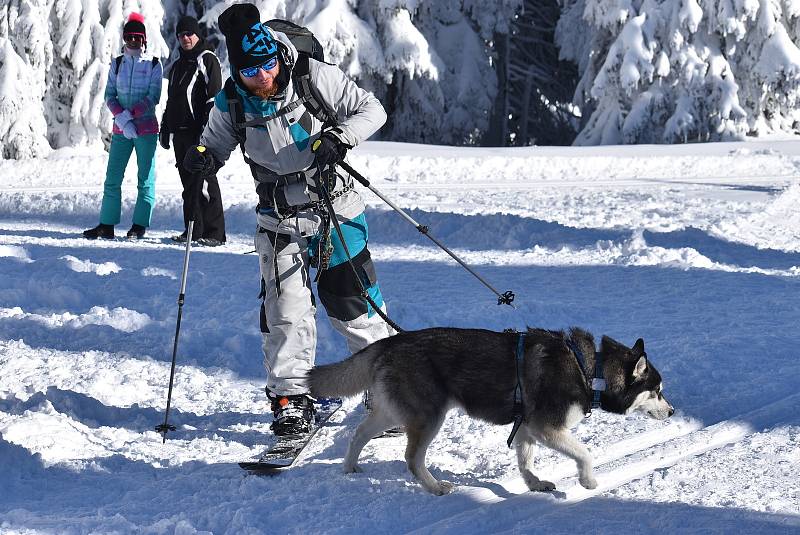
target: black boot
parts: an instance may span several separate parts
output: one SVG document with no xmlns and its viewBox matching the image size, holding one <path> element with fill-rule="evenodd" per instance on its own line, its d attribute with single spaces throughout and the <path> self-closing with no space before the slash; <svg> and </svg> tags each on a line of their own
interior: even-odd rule
<svg viewBox="0 0 800 535">
<path fill-rule="evenodd" d="M 220 246 L 225 244 L 225 241 L 221 241 L 214 238 L 198 238 L 197 243 L 205 246 L 214 247 Z"/>
<path fill-rule="evenodd" d="M 142 226 L 137 224 L 133 224 L 130 230 L 127 232 L 126 237 L 129 239 L 140 239 L 144 237 L 146 232 L 146 228 Z"/>
<path fill-rule="evenodd" d="M 114 229 L 114 225 L 102 224 L 102 223 L 97 226 L 91 229 L 89 229 L 83 232 L 83 236 L 88 239 L 95 239 L 99 238 L 108 239 L 115 239 Z"/>
<path fill-rule="evenodd" d="M 267 395 L 271 403 L 271 409 L 275 418 L 270 427 L 276 436 L 299 435 L 310 433 L 315 411 L 312 398 L 305 394 L 281 396 L 267 390 Z"/>
<path fill-rule="evenodd" d="M 171 237 L 171 240 L 178 243 L 185 243 L 187 239 L 188 232 L 186 230 L 181 233 L 182 234 L 176 235 Z"/>
</svg>

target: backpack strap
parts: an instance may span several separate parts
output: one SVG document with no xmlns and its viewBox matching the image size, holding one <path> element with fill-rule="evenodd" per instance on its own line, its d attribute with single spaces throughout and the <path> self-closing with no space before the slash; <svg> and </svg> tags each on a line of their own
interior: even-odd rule
<svg viewBox="0 0 800 535">
<path fill-rule="evenodd" d="M 310 69 L 310 56 L 300 51 L 292 72 L 292 78 L 295 91 L 303 102 L 310 113 L 324 123 L 323 128 L 331 127 L 338 124 L 338 118 L 335 112 L 324 100 L 321 96 L 316 86 L 311 82 Z"/>
<path fill-rule="evenodd" d="M 114 73 L 116 76 L 119 72 L 120 66 L 122 62 L 124 55 L 120 55 L 114 58 Z M 151 63 L 153 68 L 158 65 L 160 61 L 158 57 L 152 57 Z"/>
<path fill-rule="evenodd" d="M 241 99 L 236 90 L 234 80 L 229 77 L 226 81 L 223 89 L 227 101 L 229 114 L 235 137 L 246 160 L 247 160 L 244 144 L 246 140 L 245 119 L 243 105 Z"/>
</svg>

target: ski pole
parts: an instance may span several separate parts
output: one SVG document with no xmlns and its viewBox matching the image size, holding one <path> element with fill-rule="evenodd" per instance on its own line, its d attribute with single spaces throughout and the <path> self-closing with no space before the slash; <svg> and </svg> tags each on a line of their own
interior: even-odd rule
<svg viewBox="0 0 800 535">
<path fill-rule="evenodd" d="M 173 347 L 171 368 L 169 381 L 168 392 L 164 423 L 155 427 L 155 430 L 161 434 L 163 438 L 162 443 L 166 442 L 166 435 L 168 431 L 175 431 L 176 427 L 168 423 L 169 412 L 173 387 L 178 343 L 182 314 L 182 310 L 184 302 L 192 235 L 194 220 L 190 220 L 188 225 L 186 239 L 186 245 L 181 285 L 178 300 L 178 310 L 176 328 Z"/>
<path fill-rule="evenodd" d="M 165 443 L 167 432 L 176 430 L 175 426 L 168 423 L 169 412 L 171 403 L 171 397 L 173 389 L 177 350 L 182 316 L 182 310 L 184 303 L 190 253 L 196 206 L 193 206 L 191 212 L 192 218 L 188 224 L 186 236 L 186 244 L 183 268 L 180 291 L 178 299 L 178 310 L 176 328 L 173 347 L 171 367 L 164 423 L 156 426 L 155 430 L 161 434 L 163 438 L 162 443 Z M 202 153 L 206 150 L 204 146 L 198 146 L 197 150 Z"/>
<path fill-rule="evenodd" d="M 418 231 L 426 236 L 470 273 L 475 277 L 498 297 L 498 305 L 505 304 L 516 308 L 512 303 L 515 296 L 513 292 L 509 290 L 501 294 L 489 283 L 472 269 L 451 251 L 433 236 L 429 233 L 429 227 L 420 224 L 404 211 L 387 198 L 378 190 L 370 184 L 369 180 L 364 177 L 344 161 L 337 163 L 341 168 L 370 190 L 415 227 Z"/>
<path fill-rule="evenodd" d="M 376 313 L 393 329 L 397 332 L 403 332 L 404 330 L 386 315 L 370 296 L 363 283 L 354 264 L 345 238 L 337 218 L 328 189 L 323 183 L 322 175 L 323 169 L 317 164 L 317 172 L 314 174 L 313 179 L 321 197 L 338 237 L 341 242 L 348 263 L 355 276 L 355 279 L 361 291 L 361 296 L 366 300 Z M 312 147 L 312 151 L 316 152 L 320 142 L 317 140 Z M 330 172 L 336 172 L 332 167 Z"/>
</svg>

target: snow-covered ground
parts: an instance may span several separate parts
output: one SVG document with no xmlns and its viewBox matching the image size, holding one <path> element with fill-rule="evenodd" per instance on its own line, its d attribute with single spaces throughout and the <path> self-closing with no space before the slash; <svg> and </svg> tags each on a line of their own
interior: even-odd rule
<svg viewBox="0 0 800 535">
<path fill-rule="evenodd" d="M 181 230 L 179 181 L 170 152 L 158 150 L 157 210 L 146 241 L 84 241 L 79 232 L 97 223 L 106 157 L 100 150 L 60 150 L 46 160 L 0 161 L 0 528 L 3 533 L 510 533 L 711 531 L 777 533 L 800 532 L 800 443 L 798 326 L 800 318 L 800 141 L 775 142 L 578 148 L 473 149 L 370 142 L 350 155 L 350 163 L 501 291 L 514 290 L 517 308 L 496 305 L 491 293 L 367 190 L 371 243 L 391 317 L 406 330 L 434 326 L 583 328 L 630 343 L 643 336 L 651 360 L 662 373 L 666 395 L 679 411 L 664 422 L 595 412 L 575 429 L 596 457 L 599 488 L 589 492 L 578 485 L 573 462 L 542 448 L 535 463 L 540 476 L 557 482 L 557 491 L 548 495 L 525 492 L 513 452 L 505 446 L 510 427 L 491 427 L 453 410 L 427 457 L 434 473 L 459 485 L 450 496 L 432 497 L 411 480 L 403 461 L 404 438 L 375 439 L 362 453 L 363 474 L 342 475 L 340 465 L 350 436 L 364 409 L 352 399 L 291 470 L 273 477 L 246 475 L 235 463 L 256 454 L 268 442 L 270 417 L 265 397 L 258 325 L 258 267 L 252 249 L 254 191 L 239 154 L 220 172 L 230 242 L 222 248 L 192 249 L 171 419 L 179 427 L 164 444 L 152 428 L 163 420 L 184 249 L 167 238 Z M 318 363 L 344 358 L 345 346 L 320 310 Z M 122 233 L 129 227 L 136 183 L 131 163 L 126 181 Z"/>
</svg>

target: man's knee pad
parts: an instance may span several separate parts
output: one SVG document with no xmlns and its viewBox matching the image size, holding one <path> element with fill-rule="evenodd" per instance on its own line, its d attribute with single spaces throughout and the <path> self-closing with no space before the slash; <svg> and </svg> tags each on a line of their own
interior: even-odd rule
<svg viewBox="0 0 800 535">
<path fill-rule="evenodd" d="M 364 247 L 352 260 L 353 268 L 348 261 L 325 270 L 320 276 L 317 289 L 319 297 L 329 316 L 344 321 L 352 320 L 367 313 L 371 315 L 375 312 L 362 295 L 362 285 L 370 297 L 379 308 L 383 305 L 383 299 L 377 281 L 377 276 L 375 268 L 368 250 Z"/>
</svg>

